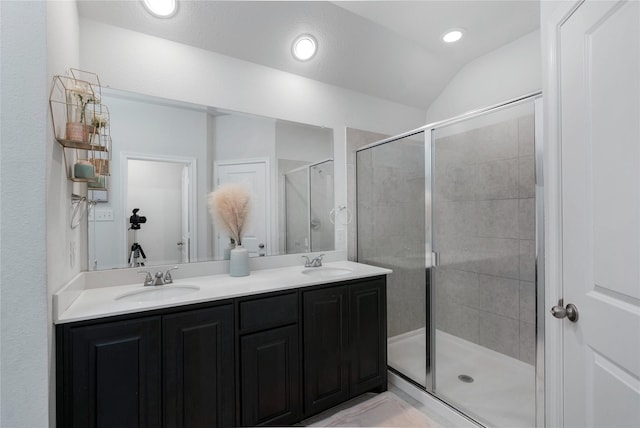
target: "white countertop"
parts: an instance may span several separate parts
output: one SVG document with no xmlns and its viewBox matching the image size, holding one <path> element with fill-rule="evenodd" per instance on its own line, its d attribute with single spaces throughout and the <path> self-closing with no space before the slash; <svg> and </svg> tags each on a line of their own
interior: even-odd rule
<svg viewBox="0 0 640 428">
<path fill-rule="evenodd" d="M 151 288 L 142 286 L 141 281 L 135 284 L 87 288 L 76 292 L 74 301 L 68 306 L 57 303 L 54 295 L 54 323 L 58 324 L 140 312 L 189 304 L 201 303 L 269 292 L 290 289 L 388 274 L 393 271 L 374 266 L 346 261 L 323 263 L 324 267 L 350 269 L 350 272 L 340 275 L 322 278 L 301 273 L 305 268 L 300 265 L 250 271 L 250 275 L 245 277 L 231 277 L 227 274 L 223 274 L 176 279 L 173 284 L 158 287 L 169 287 L 183 285 L 198 286 L 199 290 L 181 296 L 140 302 L 114 299 L 125 294 Z"/>
</svg>

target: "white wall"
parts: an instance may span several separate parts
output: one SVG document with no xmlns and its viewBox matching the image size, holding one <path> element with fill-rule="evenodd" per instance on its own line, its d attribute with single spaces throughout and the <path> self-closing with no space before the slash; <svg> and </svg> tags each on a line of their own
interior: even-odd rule
<svg viewBox="0 0 640 428">
<path fill-rule="evenodd" d="M 277 159 L 297 160 L 311 162 L 317 162 L 323 160 L 329 159 L 333 157 L 333 133 L 331 129 L 323 128 L 311 127 L 307 125 L 282 121 L 278 121 L 276 125 L 276 155 Z"/>
<path fill-rule="evenodd" d="M 214 145 L 214 161 L 221 161 L 238 160 L 252 158 L 268 158 L 271 164 L 275 161 L 275 120 L 267 117 L 260 117 L 238 114 L 219 116 L 215 117 Z"/>
<path fill-rule="evenodd" d="M 45 2 L 13 2 L 1 1 L 0 6 L 0 54 L 2 59 L 0 73 L 2 127 L 0 131 L 0 399 L 0 427 L 45 427 L 49 424 L 48 377 L 48 317 L 46 265 L 45 157 L 48 152 L 45 145 L 53 143 L 48 139 L 47 104 L 49 80 L 47 74 L 47 8 Z"/>
<path fill-rule="evenodd" d="M 540 40 L 540 31 L 534 31 L 490 53 L 478 58 L 464 66 L 452 79 L 435 101 L 429 107 L 426 118 L 427 124 L 450 118 L 480 108 L 485 107 L 542 89 L 542 78 Z"/>
<path fill-rule="evenodd" d="M 86 247 L 87 239 L 86 228 L 84 224 L 72 231 L 69 226 L 71 211 L 71 192 L 82 193 L 81 186 L 75 185 L 67 180 L 62 149 L 55 141 L 49 115 L 47 113 L 47 137 L 45 145 L 46 149 L 46 240 L 47 262 L 47 319 L 51 320 L 52 295 L 65 283 L 79 272 L 86 269 Z M 75 0 L 46 2 L 47 22 L 47 52 L 48 86 L 54 75 L 64 75 L 70 67 L 79 68 L 79 26 L 77 8 Z M 49 380 L 50 420 L 53 427 L 55 419 L 55 355 L 54 326 L 49 322 Z M 41 352 L 38 347 L 30 352 Z"/>
</svg>

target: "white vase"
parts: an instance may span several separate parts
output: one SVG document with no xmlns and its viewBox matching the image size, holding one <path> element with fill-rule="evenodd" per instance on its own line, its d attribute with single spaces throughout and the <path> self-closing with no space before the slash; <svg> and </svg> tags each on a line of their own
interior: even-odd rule
<svg viewBox="0 0 640 428">
<path fill-rule="evenodd" d="M 235 277 L 249 276 L 249 263 L 248 250 L 241 245 L 238 245 L 230 251 L 230 264 L 229 270 L 230 276 Z"/>
</svg>

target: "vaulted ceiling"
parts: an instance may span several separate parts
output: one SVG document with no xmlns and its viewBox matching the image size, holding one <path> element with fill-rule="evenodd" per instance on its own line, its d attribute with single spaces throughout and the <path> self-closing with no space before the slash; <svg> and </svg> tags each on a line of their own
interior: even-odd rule
<svg viewBox="0 0 640 428">
<path fill-rule="evenodd" d="M 426 110 L 460 68 L 474 59 L 537 29 L 539 25 L 539 1 L 357 1 L 353 2 L 295 1 L 178 1 L 178 12 L 170 19 L 158 19 L 149 14 L 140 1 L 105 1 L 79 0 L 79 16 L 186 44 L 396 102 Z M 312 33 L 319 42 L 318 54 L 308 62 L 297 61 L 290 55 L 293 39 L 303 33 Z M 441 34 L 453 27 L 465 29 L 465 37 L 456 44 L 442 43 Z"/>
</svg>

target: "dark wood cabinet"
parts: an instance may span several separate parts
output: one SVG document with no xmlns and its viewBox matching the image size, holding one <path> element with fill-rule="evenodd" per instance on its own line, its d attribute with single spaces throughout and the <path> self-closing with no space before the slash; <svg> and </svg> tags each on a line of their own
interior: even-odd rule
<svg viewBox="0 0 640 428">
<path fill-rule="evenodd" d="M 234 426 L 234 400 L 233 305 L 220 306 L 164 316 L 162 322 L 163 330 L 163 380 L 164 414 L 163 425 L 168 428 L 211 427 L 227 427 Z"/>
<path fill-rule="evenodd" d="M 238 315 L 239 371 L 239 422 L 241 426 L 280 426 L 293 424 L 301 420 L 300 387 L 300 363 L 301 359 L 299 341 L 299 294 L 297 290 L 241 298 L 237 300 Z"/>
<path fill-rule="evenodd" d="M 386 389 L 386 314 L 385 277 L 376 277 L 205 303 L 59 325 L 56 329 L 57 353 L 57 427 L 177 427 L 278 426 L 291 425 L 367 391 Z"/>
<path fill-rule="evenodd" d="M 314 414 L 347 400 L 349 396 L 349 364 L 348 347 L 349 343 L 348 324 L 348 299 L 347 288 L 343 286 L 336 286 L 328 288 L 303 292 L 304 390 L 304 411 L 307 416 Z"/>
<path fill-rule="evenodd" d="M 385 278 L 377 278 L 373 280 L 353 281 L 345 285 L 333 286 L 317 290 L 303 292 L 304 360 L 304 407 L 305 418 L 370 390 L 386 391 L 386 309 Z"/>
<path fill-rule="evenodd" d="M 97 320 L 59 326 L 57 331 L 58 361 L 58 427 L 182 427 L 189 428 L 235 426 L 233 304 L 227 304 L 192 310 L 178 309 L 158 311 L 156 316 L 137 318 L 133 316 L 114 317 L 117 320 Z"/>
<path fill-rule="evenodd" d="M 63 365 L 63 375 L 57 378 L 62 391 L 58 396 L 58 427 L 158 427 L 161 423 L 161 328 L 160 317 L 143 318 L 78 327 L 67 327 L 64 335 L 58 335 L 58 363 Z"/>
<path fill-rule="evenodd" d="M 298 329 L 297 324 L 246 335 L 240 337 L 240 354 L 241 426 L 281 426 L 297 423 L 300 419 L 299 361 L 300 357 L 298 342 Z"/>
<path fill-rule="evenodd" d="M 377 278 L 377 279 L 355 283 L 350 288 L 350 310 L 351 376 L 350 381 L 352 397 L 374 389 L 386 390 L 387 368 L 386 300 L 385 278 Z"/>
</svg>

